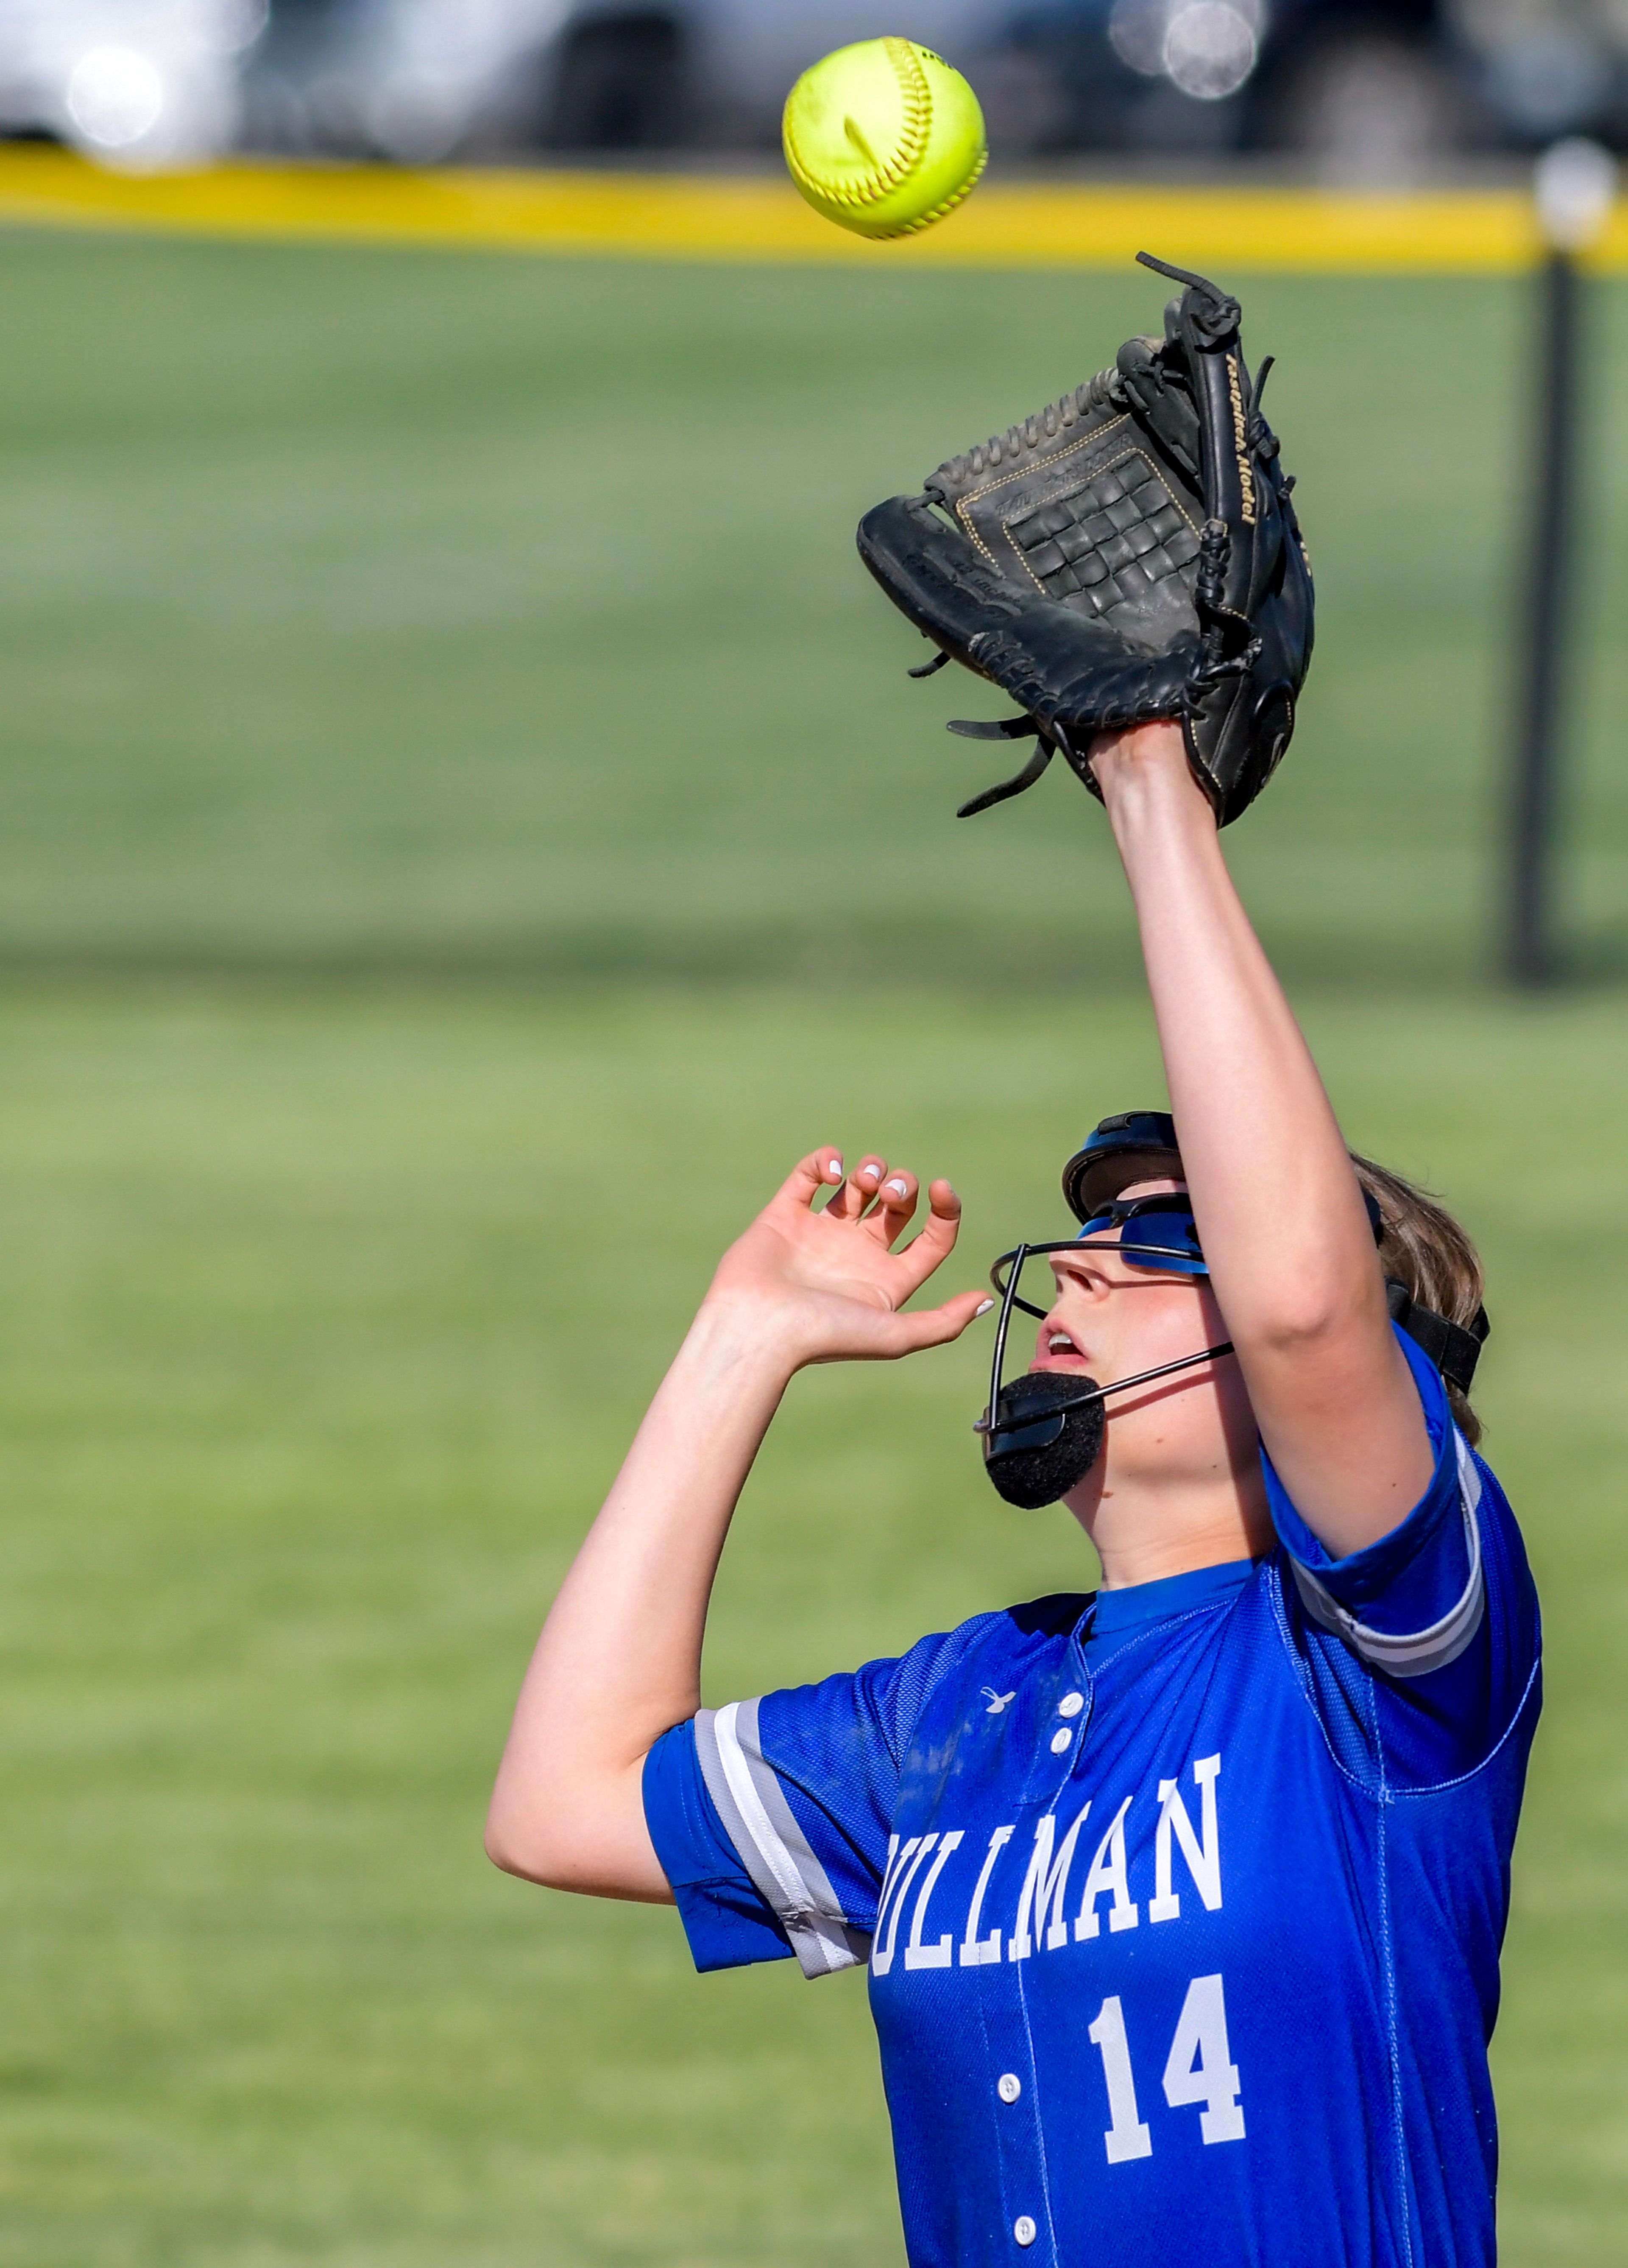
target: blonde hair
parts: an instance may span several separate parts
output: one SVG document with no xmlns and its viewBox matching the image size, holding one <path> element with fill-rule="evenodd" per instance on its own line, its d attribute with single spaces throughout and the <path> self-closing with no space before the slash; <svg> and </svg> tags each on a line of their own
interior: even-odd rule
<svg viewBox="0 0 1628 2268">
<path fill-rule="evenodd" d="M 1401 1176 L 1353 1152 L 1349 1152 L 1360 1183 L 1381 1210 L 1382 1236 L 1378 1253 L 1385 1277 L 1401 1282 L 1413 1299 L 1456 1324 L 1470 1328 L 1484 1301 L 1484 1275 L 1476 1248 L 1463 1227 L 1433 1197 Z M 1472 1447 L 1481 1440 L 1482 1425 L 1462 1389 L 1447 1381 L 1446 1388 L 1454 1418 Z"/>
</svg>

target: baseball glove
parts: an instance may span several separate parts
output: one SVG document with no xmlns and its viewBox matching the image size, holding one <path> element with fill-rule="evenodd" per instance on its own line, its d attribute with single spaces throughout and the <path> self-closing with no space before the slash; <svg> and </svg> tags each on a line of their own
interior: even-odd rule
<svg viewBox="0 0 1628 2268">
<path fill-rule="evenodd" d="M 1164 338 L 1127 341 L 1113 366 L 1009 431 L 940 466 L 920 496 L 896 497 L 872 509 L 858 529 L 860 555 L 891 600 L 941 650 L 912 676 L 928 676 L 952 658 L 1008 693 L 1023 713 L 996 724 L 957 720 L 949 729 L 974 738 L 1038 740 L 1024 770 L 961 806 L 967 817 L 1031 786 L 1058 750 L 1095 794 L 1089 757 L 1093 735 L 1162 718 L 1181 721 L 1189 760 L 1223 825 L 1240 815 L 1264 787 L 1287 747 L 1313 643 L 1313 583 L 1274 437 L 1259 410 L 1269 360 L 1252 381 L 1241 353 L 1239 303 L 1206 281 L 1141 254 L 1140 262 L 1186 287 L 1166 310 Z"/>
</svg>

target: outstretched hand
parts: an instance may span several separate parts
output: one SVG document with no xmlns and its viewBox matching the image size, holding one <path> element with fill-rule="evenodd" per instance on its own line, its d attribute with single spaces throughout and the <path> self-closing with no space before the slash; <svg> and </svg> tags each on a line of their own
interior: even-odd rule
<svg viewBox="0 0 1628 2268">
<path fill-rule="evenodd" d="M 929 1184 L 928 1220 L 911 1243 L 896 1251 L 916 1211 L 919 1187 L 914 1176 L 872 1153 L 845 1181 L 840 1158 L 826 1147 L 803 1159 L 775 1196 L 722 1258 L 708 1301 L 757 1314 L 759 1326 L 783 1347 L 793 1366 L 846 1359 L 888 1359 L 955 1339 L 992 1301 L 982 1291 L 963 1292 L 937 1308 L 906 1314 L 898 1311 L 955 1248 L 962 1208 L 953 1189 L 942 1179 Z M 832 1190 L 827 1205 L 816 1211 L 813 1202 L 822 1190 Z"/>
</svg>

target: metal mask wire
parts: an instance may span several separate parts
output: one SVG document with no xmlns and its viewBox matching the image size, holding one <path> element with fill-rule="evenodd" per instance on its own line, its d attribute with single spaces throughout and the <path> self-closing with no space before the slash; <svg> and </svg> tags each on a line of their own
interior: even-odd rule
<svg viewBox="0 0 1628 2268">
<path fill-rule="evenodd" d="M 1047 1312 L 1018 1297 L 1017 1289 L 1023 1266 L 1030 1256 L 1062 1250 L 1079 1250 L 1082 1243 L 1100 1241 L 1074 1238 L 1033 1244 L 1023 1243 L 998 1257 L 991 1270 L 991 1282 L 1003 1296 L 993 1349 L 990 1392 L 986 1411 L 974 1424 L 972 1431 L 993 1440 L 996 1433 L 1006 1346 L 1015 1306 L 1042 1321 Z M 1233 1344 L 1228 1340 L 1104 1385 L 1089 1384 L 1078 1395 L 1048 1404 L 1047 1415 L 1060 1415 L 1116 1394 L 1234 1352 Z M 1005 1282 L 999 1271 L 1011 1263 Z M 1111 1248 L 1122 1249 L 1117 1241 Z"/>
</svg>

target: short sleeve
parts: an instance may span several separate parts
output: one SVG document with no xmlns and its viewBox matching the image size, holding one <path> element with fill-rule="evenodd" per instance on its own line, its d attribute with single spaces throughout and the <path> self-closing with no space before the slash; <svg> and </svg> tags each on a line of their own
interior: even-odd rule
<svg viewBox="0 0 1628 2268">
<path fill-rule="evenodd" d="M 708 1711 L 663 1736 L 647 1757 L 643 1783 L 646 1819 L 699 1969 L 708 1970 L 795 1955 L 810 1978 L 865 1962 L 869 1954 L 903 1757 L 922 1700 L 966 1634 L 924 1638 L 904 1657 L 872 1662 L 856 1672 Z"/>
<path fill-rule="evenodd" d="M 695 1966 L 700 1972 L 789 1957 L 793 1950 L 788 1934 L 750 1875 L 725 1832 L 700 1769 L 693 1719 L 675 1727 L 655 1743 L 646 1758 L 642 1778 L 645 1817 L 657 1858 L 671 1889 Z"/>
<path fill-rule="evenodd" d="M 1414 1778 L 1446 1778 L 1474 1767 L 1503 1734 L 1535 1682 L 1539 1641 L 1536 1594 L 1518 1528 L 1496 1480 L 1457 1432 L 1439 1373 L 1411 1339 L 1397 1332 L 1418 1389 L 1435 1462 L 1426 1491 L 1404 1521 L 1363 1550 L 1333 1559 L 1296 1510 L 1263 1448 L 1262 1461 L 1271 1508 L 1302 1613 L 1316 1632 L 1337 1639 L 1342 1651 L 1375 1675 L 1380 1692 L 1379 1721 L 1391 1757 Z"/>
</svg>

